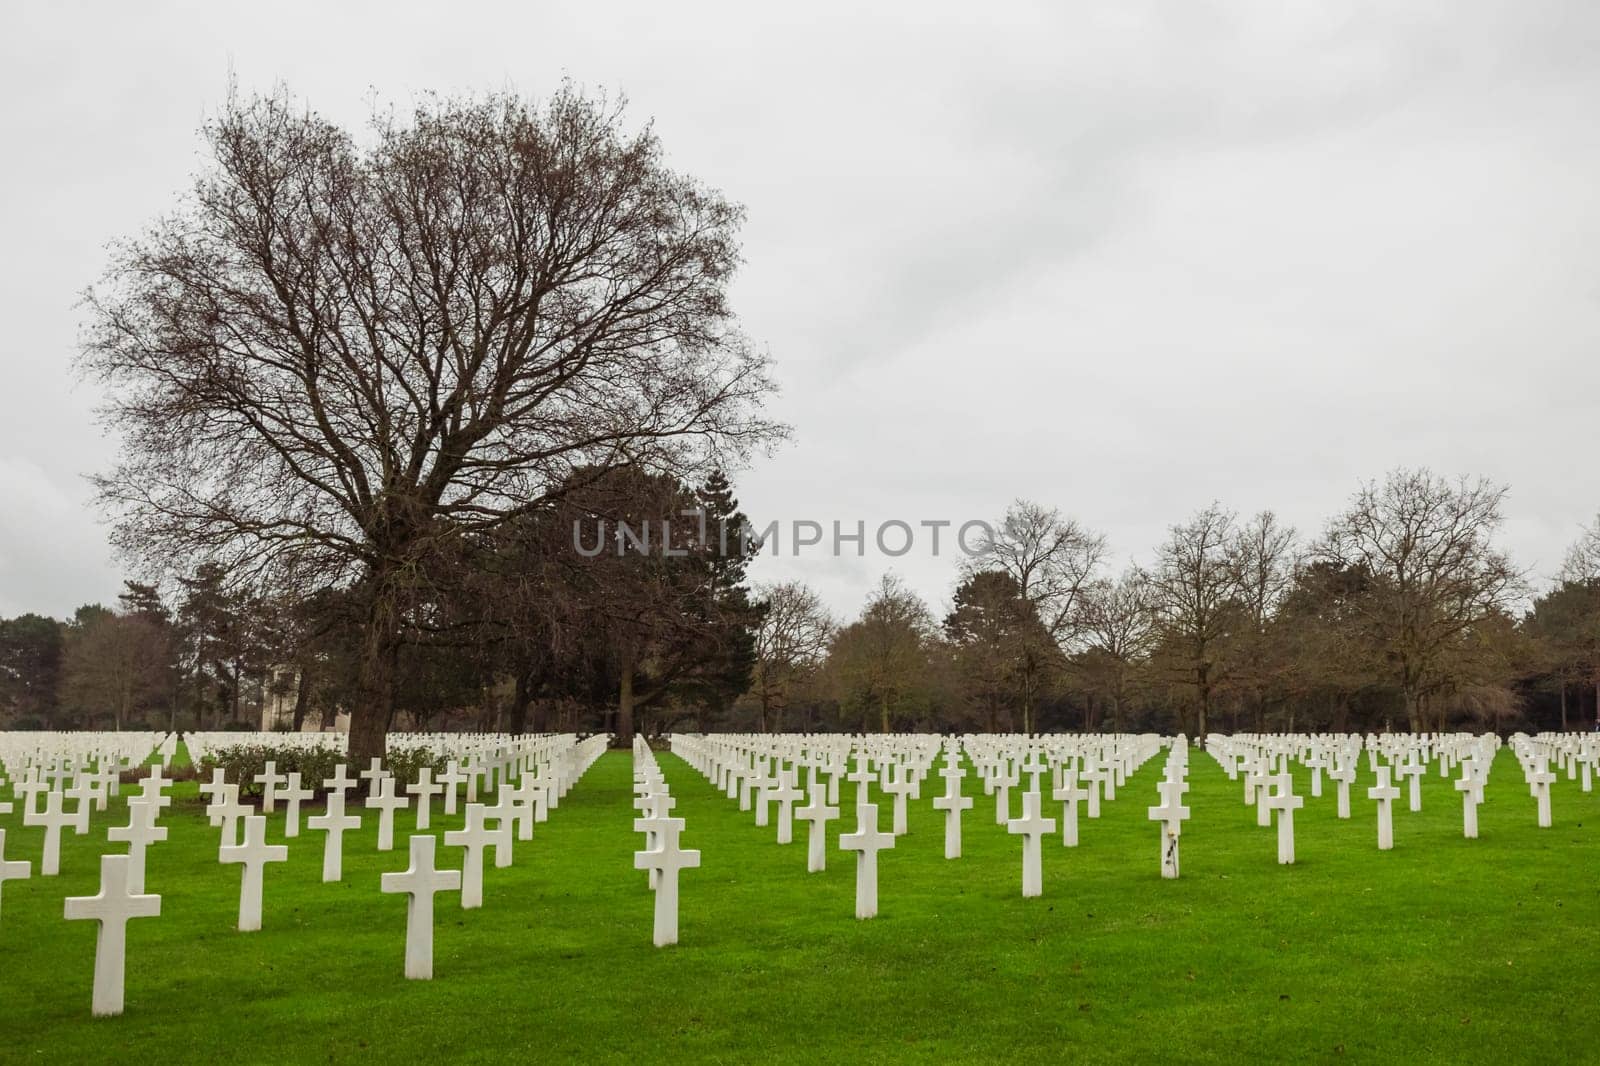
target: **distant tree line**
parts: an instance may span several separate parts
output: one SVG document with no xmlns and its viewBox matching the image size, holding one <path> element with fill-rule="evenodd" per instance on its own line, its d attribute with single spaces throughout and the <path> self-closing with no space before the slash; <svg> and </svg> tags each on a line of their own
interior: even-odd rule
<svg viewBox="0 0 1600 1066">
<path fill-rule="evenodd" d="M 534 730 L 971 731 L 1302 731 L 1571 729 L 1592 726 L 1600 683 L 1600 519 L 1580 537 L 1556 581 L 1536 590 L 1495 545 L 1504 490 L 1489 483 L 1403 470 L 1362 489 L 1316 538 L 1305 540 L 1267 511 L 1244 520 L 1216 504 L 1173 527 L 1148 564 L 1110 573 L 1106 539 L 1053 509 L 1019 500 L 961 572 L 942 618 L 892 574 L 877 582 L 857 618 L 839 622 L 805 583 L 749 584 L 746 571 L 760 547 L 725 475 L 695 487 L 637 467 L 576 471 L 558 499 L 484 535 L 458 539 L 447 568 L 407 586 L 394 710 L 385 728 Z M 255 728 L 269 699 L 283 728 L 322 727 L 355 700 L 364 595 L 358 586 L 294 598 L 251 589 L 212 563 L 162 589 L 130 581 L 115 607 L 86 606 L 65 622 L 28 615 L 0 622 L 0 723 L 13 728 Z"/>
<path fill-rule="evenodd" d="M 881 579 L 858 618 L 837 626 L 805 587 L 787 584 L 756 590 L 765 610 L 757 647 L 777 649 L 757 662 L 757 687 L 738 704 L 731 725 L 802 730 L 1121 731 L 1304 731 L 1573 729 L 1593 726 L 1600 689 L 1600 519 L 1582 535 L 1555 582 L 1537 590 L 1496 546 L 1504 489 L 1480 480 L 1449 480 L 1425 471 L 1399 471 L 1362 489 L 1317 537 L 1306 541 L 1269 511 L 1244 519 L 1215 504 L 1173 527 L 1149 564 L 1109 574 L 1105 539 L 1055 510 L 1019 500 L 980 553 L 964 568 L 943 619 L 892 575 Z M 810 639 L 778 641 L 767 633 L 778 621 Z"/>
</svg>

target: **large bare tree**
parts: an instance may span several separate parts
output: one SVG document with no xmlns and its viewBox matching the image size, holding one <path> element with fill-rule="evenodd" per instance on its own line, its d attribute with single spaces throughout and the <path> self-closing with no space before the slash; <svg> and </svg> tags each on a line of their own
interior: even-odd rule
<svg viewBox="0 0 1600 1066">
<path fill-rule="evenodd" d="M 1084 599 L 1082 612 L 1086 649 L 1079 659 L 1079 666 L 1091 690 L 1105 697 L 1111 704 L 1112 732 L 1122 732 L 1123 716 L 1140 669 L 1156 644 L 1156 621 L 1151 583 L 1139 570 L 1130 570 L 1116 580 L 1101 579 L 1090 585 Z"/>
<path fill-rule="evenodd" d="M 867 713 L 876 708 L 881 731 L 888 734 L 894 728 L 896 714 L 903 714 L 903 703 L 925 682 L 929 669 L 929 648 L 934 632 L 933 619 L 921 598 L 893 574 L 884 574 L 871 593 L 859 619 L 835 632 L 829 653 L 845 698 Z"/>
<path fill-rule="evenodd" d="M 1071 652 L 1082 631 L 1081 609 L 1086 591 L 1101 568 L 1106 554 L 1106 539 L 1056 510 L 1020 498 L 1014 502 L 998 525 L 986 536 L 968 567 L 966 577 L 988 570 L 1004 572 L 1014 581 L 1022 597 L 1032 605 L 1045 632 L 1063 655 Z M 1061 661 L 1061 654 L 1048 655 L 1036 653 L 1028 655 L 1021 672 L 1024 731 L 1031 731 L 1035 704 L 1049 664 Z"/>
<path fill-rule="evenodd" d="M 1329 562 L 1366 573 L 1370 584 L 1354 602 L 1361 630 L 1390 666 L 1390 678 L 1402 694 L 1410 730 L 1424 729 L 1428 698 L 1448 694 L 1460 686 L 1463 658 L 1481 639 L 1480 631 L 1499 624 L 1524 591 L 1521 576 L 1493 542 L 1506 489 L 1484 480 L 1446 479 L 1424 470 L 1391 472 L 1383 482 L 1364 485 L 1344 513 L 1331 522 L 1319 552 Z"/>
<path fill-rule="evenodd" d="M 203 130 L 208 157 L 188 196 L 141 237 L 117 247 L 105 281 L 92 292 L 82 363 L 108 386 L 108 423 L 122 436 L 121 462 L 99 482 L 102 501 L 116 514 L 118 545 L 152 565 L 200 556 L 277 587 L 352 586 L 365 606 L 349 750 L 356 759 L 382 754 L 412 590 L 435 579 L 430 560 L 442 543 L 500 524 L 542 504 L 580 468 L 598 474 L 627 462 L 681 475 L 716 452 L 737 457 L 781 432 L 758 412 L 769 387 L 764 358 L 743 339 L 726 298 L 742 210 L 690 178 L 668 169 L 652 131 L 626 132 L 619 108 L 565 88 L 540 105 L 512 95 L 426 100 L 409 116 L 377 115 L 362 140 L 282 94 L 230 102 Z"/>
<path fill-rule="evenodd" d="M 1237 531 L 1234 514 L 1214 502 L 1186 523 L 1172 527 L 1168 540 L 1159 550 L 1157 564 L 1147 577 L 1176 679 L 1193 689 L 1196 707 L 1196 736 L 1206 737 L 1217 688 L 1226 677 L 1225 648 L 1241 617 L 1240 569 L 1237 563 Z"/>
<path fill-rule="evenodd" d="M 1237 530 L 1231 551 L 1237 575 L 1240 616 L 1232 646 L 1233 672 L 1244 701 L 1254 706 L 1256 731 L 1264 731 L 1267 703 L 1282 701 L 1289 691 L 1288 679 L 1294 668 L 1287 636 L 1275 623 L 1278 611 L 1294 586 L 1296 571 L 1296 530 L 1282 523 L 1271 510 L 1258 513 Z"/>
<path fill-rule="evenodd" d="M 760 727 L 763 732 L 782 728 L 783 717 L 794 689 L 815 675 L 824 663 L 835 629 L 833 618 L 816 592 L 802 582 L 794 581 L 757 586 L 756 597 L 763 610 L 755 636 L 756 663 L 753 671 L 752 688 L 759 702 Z"/>
</svg>

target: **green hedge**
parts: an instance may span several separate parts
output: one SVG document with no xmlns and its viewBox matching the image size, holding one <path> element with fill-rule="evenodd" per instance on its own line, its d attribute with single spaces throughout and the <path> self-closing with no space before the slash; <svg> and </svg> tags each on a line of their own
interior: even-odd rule
<svg viewBox="0 0 1600 1066">
<path fill-rule="evenodd" d="M 208 753 L 202 761 L 197 775 L 202 781 L 209 780 L 217 767 L 223 769 L 227 782 L 239 784 L 241 796 L 259 796 L 263 788 L 253 780 L 265 771 L 265 763 L 273 761 L 279 775 L 299 771 L 303 787 L 320 790 L 324 781 L 333 777 L 337 766 L 346 762 L 346 775 L 354 780 L 365 766 L 349 765 L 345 753 L 329 748 L 278 744 L 269 741 L 225 746 Z M 431 768 L 435 775 L 444 772 L 448 759 L 424 748 L 402 748 L 389 750 L 383 764 L 402 785 L 414 782 L 423 766 Z"/>
</svg>

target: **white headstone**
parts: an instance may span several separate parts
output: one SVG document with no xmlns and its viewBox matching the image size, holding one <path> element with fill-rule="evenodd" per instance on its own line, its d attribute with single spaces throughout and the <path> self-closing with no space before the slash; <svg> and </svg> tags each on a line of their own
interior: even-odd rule
<svg viewBox="0 0 1600 1066">
<path fill-rule="evenodd" d="M 820 872 L 824 870 L 826 862 L 827 821 L 837 818 L 841 812 L 837 806 L 830 806 L 825 803 L 825 786 L 814 784 L 810 787 L 808 803 L 795 811 L 795 817 L 809 823 L 807 872 Z"/>
<path fill-rule="evenodd" d="M 406 871 L 384 873 L 381 877 L 381 891 L 385 893 L 403 893 L 408 895 L 404 970 L 406 979 L 427 980 L 432 979 L 433 963 L 434 897 L 438 892 L 459 890 L 463 881 L 461 871 L 438 870 L 435 866 L 436 837 L 429 835 L 411 835 L 409 843 L 410 865 Z"/>
<path fill-rule="evenodd" d="M 1399 797 L 1399 789 L 1390 783 L 1390 767 L 1381 765 L 1376 768 L 1377 784 L 1367 790 L 1369 798 L 1376 800 L 1378 804 L 1378 846 L 1380 850 L 1388 850 L 1393 848 L 1392 802 Z"/>
<path fill-rule="evenodd" d="M 1268 798 L 1268 805 L 1278 813 L 1278 863 L 1283 864 L 1293 864 L 1295 860 L 1294 831 L 1294 811 L 1304 805 L 1305 799 L 1294 794 L 1292 774 L 1284 772 L 1276 775 L 1276 789 Z"/>
<path fill-rule="evenodd" d="M 135 894 L 142 894 L 145 889 L 145 855 L 148 845 L 167 840 L 169 830 L 156 824 L 157 808 L 153 802 L 135 798 L 128 802 L 129 825 L 120 827 L 112 827 L 108 832 L 108 840 L 129 844 L 129 891 Z"/>
<path fill-rule="evenodd" d="M 219 852 L 219 862 L 226 864 L 239 864 L 243 866 L 238 923 L 239 932 L 252 932 L 261 929 L 264 870 L 267 863 L 286 862 L 288 857 L 287 845 L 268 845 L 266 841 L 267 819 L 260 815 L 251 815 L 245 819 L 244 840 L 242 844 L 223 846 Z"/>
<path fill-rule="evenodd" d="M 857 919 L 868 919 L 877 915 L 877 856 L 879 851 L 892 848 L 895 840 L 894 834 L 878 831 L 878 808 L 875 803 L 858 805 L 858 827 L 855 832 L 840 835 L 840 849 L 858 852 L 857 869 L 856 914 Z"/>
<path fill-rule="evenodd" d="M 31 863 L 23 860 L 5 860 L 5 848 L 6 832 L 4 828 L 0 828 L 0 890 L 3 890 L 4 884 L 7 880 L 15 880 L 26 879 L 31 876 Z"/>
<path fill-rule="evenodd" d="M 322 876 L 322 881 L 326 883 L 339 882 L 342 878 L 342 836 L 347 831 L 360 829 L 361 817 L 345 812 L 345 788 L 336 788 L 328 793 L 325 814 L 308 817 L 307 824 L 311 829 L 326 831 Z"/>
<path fill-rule="evenodd" d="M 482 906 L 484 853 L 492 838 L 486 826 L 484 805 L 477 803 L 467 804 L 465 811 L 465 825 L 461 830 L 447 832 L 444 836 L 444 843 L 448 846 L 465 848 L 463 864 L 461 890 L 462 909 L 475 909 Z"/>
<path fill-rule="evenodd" d="M 635 868 L 656 872 L 656 878 L 653 939 L 656 947 L 675 945 L 678 939 L 678 875 L 680 870 L 700 866 L 700 851 L 681 849 L 678 839 L 685 825 L 683 818 L 665 818 L 656 831 L 656 847 L 635 853 Z"/>
<path fill-rule="evenodd" d="M 944 858 L 949 859 L 959 859 L 962 853 L 961 811 L 973 808 L 974 799 L 963 794 L 962 781 L 967 772 L 960 763 L 958 755 L 949 754 L 945 765 L 939 772 L 946 784 L 945 793 L 933 799 L 933 807 L 946 811 L 944 843 Z"/>
<path fill-rule="evenodd" d="M 1056 825 L 1055 820 L 1043 817 L 1041 813 L 1041 795 L 1038 791 L 1028 790 L 1023 793 L 1021 817 L 1008 821 L 1007 827 L 1009 834 L 1023 836 L 1022 893 L 1023 897 L 1035 897 L 1042 894 L 1042 839 L 1045 834 L 1054 832 Z"/>
<path fill-rule="evenodd" d="M 124 1004 L 126 939 L 126 924 L 130 919 L 159 916 L 161 899 L 158 895 L 133 893 L 128 888 L 129 858 L 125 855 L 103 855 L 101 859 L 101 886 L 98 894 L 90 897 L 70 897 L 65 900 L 64 917 L 68 920 L 92 920 L 99 923 L 94 971 L 92 1011 L 95 1016 L 121 1015 Z"/>
</svg>

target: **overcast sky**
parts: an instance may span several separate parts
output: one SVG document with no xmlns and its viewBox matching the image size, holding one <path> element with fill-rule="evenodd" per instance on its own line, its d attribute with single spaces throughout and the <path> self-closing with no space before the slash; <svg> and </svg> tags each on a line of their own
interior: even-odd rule
<svg viewBox="0 0 1600 1066">
<path fill-rule="evenodd" d="M 322 113 L 360 125 L 373 95 L 403 105 L 423 91 L 508 88 L 546 95 L 562 78 L 628 95 L 633 120 L 653 118 L 672 162 L 748 206 L 744 266 L 734 296 L 748 332 L 772 351 L 793 441 L 736 478 L 745 509 L 760 521 L 996 518 L 1019 495 L 1055 506 L 1109 535 L 1118 566 L 1148 558 L 1168 527 L 1215 499 L 1245 514 L 1269 507 L 1312 535 L 1362 482 L 1403 464 L 1509 483 L 1504 545 L 1542 582 L 1600 504 L 1596 441 L 1600 431 L 1600 4 L 1546 2 L 1163 4 L 917 5 L 734 4 L 74 4 L 55 1 L 0 6 L 0 398 L 0 613 L 68 614 L 79 602 L 113 599 L 121 580 L 82 478 L 114 454 L 92 420 L 96 391 L 72 376 L 81 291 L 104 268 L 104 245 L 170 208 L 198 162 L 197 126 L 221 101 L 231 71 L 247 91 L 282 81 Z M 809 580 L 840 613 L 853 613 L 879 572 L 895 568 L 938 609 L 948 601 L 956 558 L 933 558 L 925 537 L 907 557 L 762 559 L 753 576 Z"/>
</svg>

